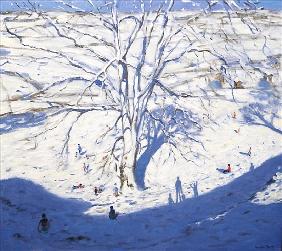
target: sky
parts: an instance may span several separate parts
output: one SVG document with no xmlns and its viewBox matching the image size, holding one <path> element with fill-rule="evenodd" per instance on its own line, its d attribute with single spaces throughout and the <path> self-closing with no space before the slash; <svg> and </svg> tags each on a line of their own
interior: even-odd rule
<svg viewBox="0 0 282 251">
<path fill-rule="evenodd" d="M 192 10 L 205 6 L 205 0 L 175 0 L 174 10 L 179 10 L 183 9 Z M 60 10 L 63 8 L 70 10 L 70 9 L 59 4 L 54 0 L 31 0 L 31 2 L 36 2 L 40 4 L 42 9 L 47 10 Z M 8 11 L 19 10 L 15 2 L 22 4 L 28 2 L 28 0 L 0 0 L 1 11 Z M 258 0 L 259 2 L 258 6 L 266 9 L 275 10 L 282 10 L 282 0 Z M 138 2 L 138 0 L 120 0 L 120 6 L 119 6 L 122 11 L 130 11 L 135 10 L 133 6 L 135 2 Z M 85 9 L 89 9 L 90 5 L 84 0 L 65 0 L 65 2 L 71 3 L 76 6 L 78 5 Z M 153 0 L 154 8 L 158 5 L 161 0 Z M 93 3 L 98 5 L 104 1 L 98 0 L 92 0 Z M 192 1 L 198 2 L 195 5 Z M 145 0 L 145 2 L 149 3 L 149 0 Z"/>
</svg>

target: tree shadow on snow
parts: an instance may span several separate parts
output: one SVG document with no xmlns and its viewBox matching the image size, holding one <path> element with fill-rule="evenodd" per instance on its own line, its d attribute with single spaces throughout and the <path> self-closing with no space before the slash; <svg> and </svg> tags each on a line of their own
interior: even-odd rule
<svg viewBox="0 0 282 251">
<path fill-rule="evenodd" d="M 257 101 L 250 104 L 240 109 L 243 116 L 244 122 L 245 123 L 252 125 L 264 126 L 264 127 L 268 128 L 277 133 L 282 134 L 282 130 L 274 125 L 275 119 L 281 119 L 278 112 L 281 105 L 279 98 L 274 93 L 271 87 L 270 83 L 265 80 L 261 80 L 258 84 L 258 89 L 251 92 L 251 94 Z"/>
<path fill-rule="evenodd" d="M 117 221 L 110 221 L 107 216 L 107 211 L 101 216 L 88 216 L 87 211 L 96 208 L 89 203 L 81 200 L 61 198 L 47 191 L 42 187 L 32 182 L 18 178 L 13 178 L 0 181 L 1 189 L 1 213 L 2 217 L 0 235 L 1 250 L 105 250 L 160 250 L 228 250 L 256 250 L 257 248 L 274 250 L 279 247 L 280 241 L 281 227 L 281 204 L 270 204 L 260 205 L 252 202 L 257 191 L 263 191 L 266 185 L 274 182 L 273 177 L 281 167 L 282 157 L 281 154 L 266 161 L 251 172 L 246 173 L 229 183 L 204 194 L 200 194 L 196 197 L 186 199 L 181 203 L 146 209 L 137 212 L 125 214 L 121 212 Z M 46 213 L 51 222 L 50 232 L 46 235 L 37 233 L 36 228 L 42 212 Z M 114 208 L 119 212 L 118 203 Z"/>
<path fill-rule="evenodd" d="M 0 134 L 4 134 L 22 128 L 28 128 L 38 126 L 44 124 L 47 117 L 46 113 L 40 112 L 35 113 L 29 112 L 25 112 L 27 113 L 17 114 L 7 114 L 6 116 L 0 117 Z"/>
<path fill-rule="evenodd" d="M 146 123 L 146 133 L 143 135 L 146 141 L 146 146 L 143 147 L 142 152 L 140 156 L 137 161 L 137 165 L 135 177 L 138 187 L 145 190 L 145 177 L 147 168 L 152 158 L 157 151 L 166 143 L 170 144 L 174 147 L 176 147 L 176 142 L 174 142 L 172 138 L 181 137 L 183 141 L 193 140 L 197 138 L 200 130 L 198 123 L 197 125 L 198 119 L 197 115 L 192 112 L 188 110 L 182 110 L 177 108 L 173 105 L 168 105 L 163 108 L 157 109 L 151 112 L 150 116 L 145 116 Z"/>
<path fill-rule="evenodd" d="M 248 123 L 246 124 L 261 126 L 268 128 L 277 133 L 282 134 L 282 130 L 274 126 L 274 119 L 278 118 L 279 119 L 280 119 L 279 115 L 275 112 L 271 111 L 271 109 L 269 106 L 257 103 L 253 103 L 241 109 L 240 110 L 243 116 L 244 122 Z"/>
</svg>

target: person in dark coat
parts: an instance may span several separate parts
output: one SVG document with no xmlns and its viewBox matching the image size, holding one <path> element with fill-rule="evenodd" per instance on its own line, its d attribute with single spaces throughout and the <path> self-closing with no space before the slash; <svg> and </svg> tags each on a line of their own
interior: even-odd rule
<svg viewBox="0 0 282 251">
<path fill-rule="evenodd" d="M 114 206 L 110 206 L 109 219 L 114 220 L 117 218 L 118 214 L 119 213 L 116 213 L 113 207 Z"/>
<path fill-rule="evenodd" d="M 81 189 L 85 187 L 85 186 L 80 183 L 79 185 L 73 185 L 72 187 L 72 191 L 76 189 Z"/>
<path fill-rule="evenodd" d="M 247 152 L 248 156 L 251 156 L 252 148 L 250 146 L 248 153 Z"/>
<path fill-rule="evenodd" d="M 43 232 L 47 233 L 49 228 L 49 222 L 45 214 L 43 212 L 41 220 L 39 222 L 38 226 L 38 230 L 39 232 Z"/>
<path fill-rule="evenodd" d="M 94 192 L 97 197 L 98 193 L 98 189 L 95 185 Z"/>
</svg>

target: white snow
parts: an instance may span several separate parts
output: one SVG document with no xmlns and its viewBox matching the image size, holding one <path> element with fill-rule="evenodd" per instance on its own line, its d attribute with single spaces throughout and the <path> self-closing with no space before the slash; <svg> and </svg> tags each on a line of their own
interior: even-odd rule
<svg viewBox="0 0 282 251">
<path fill-rule="evenodd" d="M 1 114 L 0 121 L 1 143 L 1 208 L 0 249 L 4 251 L 21 250 L 187 250 L 199 251 L 278 250 L 281 246 L 282 192 L 281 186 L 282 152 L 281 69 L 265 65 L 267 57 L 256 48 L 262 48 L 264 41 L 261 37 L 254 38 L 238 23 L 235 31 L 245 38 L 234 43 L 254 56 L 262 70 L 273 75 L 273 83 L 261 81 L 263 76 L 257 72 L 250 76 L 239 69 L 231 68 L 232 74 L 242 80 L 246 88 L 234 90 L 235 102 L 227 82 L 220 88 L 211 89 L 208 84 L 216 79 L 214 74 L 208 72 L 208 65 L 200 58 L 191 56 L 180 63 L 171 65 L 168 72 L 168 83 L 176 90 L 185 92 L 199 90 L 199 86 L 205 88 L 210 98 L 202 97 L 202 104 L 198 98 L 182 98 L 179 104 L 195 113 L 204 127 L 198 138 L 204 145 L 183 141 L 180 147 L 190 146 L 194 152 L 188 156 L 194 162 L 188 162 L 176 151 L 175 158 L 170 154 L 173 149 L 164 143 L 156 150 L 151 158 L 145 173 L 146 191 L 129 191 L 116 198 L 112 193 L 117 179 L 113 171 L 103 167 L 107 158 L 112 157 L 104 151 L 114 143 L 109 136 L 102 143 L 96 140 L 116 119 L 115 111 L 94 111 L 84 116 L 74 125 L 69 144 L 68 162 L 61 158 L 60 152 L 69 126 L 76 118 L 76 113 L 72 112 L 63 120 L 64 114 L 45 118 L 45 109 L 50 107 L 46 100 L 53 104 L 75 104 L 79 93 L 85 88 L 85 81 L 81 80 L 60 84 L 46 92 L 47 96 L 39 96 L 36 101 L 19 99 L 24 94 L 35 93 L 37 84 L 46 88 L 53 82 L 82 75 L 90 81 L 94 74 L 66 65 L 66 58 L 23 47 L 18 40 L 10 36 L 1 24 L 1 47 L 10 54 L 0 54 L 1 73 Z M 62 50 L 69 58 L 77 56 L 79 64 L 88 63 L 89 70 L 99 69 L 99 62 L 86 51 L 81 56 L 68 39 L 59 41 L 54 37 L 45 38 L 40 23 L 28 23 L 19 21 L 14 27 L 21 26 L 19 32 L 29 37 L 27 43 L 54 50 Z M 268 47 L 281 61 L 281 14 L 261 12 L 270 18 L 261 20 L 261 34 L 269 38 Z M 95 103 L 97 107 L 105 104 L 105 98 L 98 87 L 93 86 L 92 92 L 83 97 L 83 104 Z M 175 181 L 178 176 L 181 181 L 185 200 L 179 203 L 169 203 L 169 193 L 175 199 Z M 37 225 L 42 213 L 46 213 L 51 222 L 51 227 L 47 234 L 37 233 Z M 119 213 L 117 221 L 109 221 L 108 214 L 111 204 Z M 78 143 L 86 150 L 89 160 L 84 157 L 75 158 Z M 208 29 L 220 19 L 211 15 L 204 26 Z M 218 52 L 225 47 L 221 39 L 217 38 L 213 43 Z M 103 185 L 106 189 L 97 197 L 94 193 L 94 187 Z M 224 169 L 230 162 L 233 173 L 225 174 L 216 169 Z M 51 13 L 64 20 L 71 20 L 67 13 Z M 90 171 L 87 175 L 83 170 L 83 163 L 89 163 Z M 195 181 L 198 185 L 198 198 L 191 187 Z M 84 184 L 84 188 L 72 191 L 72 185 Z M 31 137 L 47 129 L 47 133 L 35 138 Z M 162 97 L 169 102 L 174 105 L 173 97 Z M 22 77 L 4 72 L 22 72 Z M 89 43 L 87 36 L 82 36 L 81 42 Z M 253 147 L 251 156 L 247 155 L 249 147 Z M 2 14 L 1 23 L 5 17 L 15 14 Z M 196 64 L 193 69 L 186 67 L 191 63 Z M 244 66 L 248 66 L 248 59 L 244 58 Z M 234 52 L 230 49 L 230 62 Z M 209 62 L 215 59 L 206 55 Z M 24 31 L 29 25 L 33 30 Z M 169 74 L 177 72 L 177 78 Z M 156 102 L 165 102 L 158 97 Z M 30 79 L 36 80 L 32 86 Z M 52 33 L 52 29 L 47 27 L 48 32 Z M 232 118 L 234 111 L 237 116 Z"/>
</svg>

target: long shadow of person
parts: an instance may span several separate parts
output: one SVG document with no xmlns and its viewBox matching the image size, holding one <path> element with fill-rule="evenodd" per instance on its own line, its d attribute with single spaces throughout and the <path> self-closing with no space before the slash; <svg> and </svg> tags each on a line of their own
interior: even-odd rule
<svg viewBox="0 0 282 251">
<path fill-rule="evenodd" d="M 193 190 L 194 196 L 195 198 L 199 196 L 198 193 L 198 182 L 196 181 L 197 182 L 193 182 L 190 186 Z"/>
<path fill-rule="evenodd" d="M 179 177 L 177 177 L 177 179 L 175 183 L 176 197 L 176 202 L 174 203 L 178 203 L 182 201 L 183 199 L 183 193 L 181 181 Z"/>
<path fill-rule="evenodd" d="M 254 165 L 255 164 L 251 163 L 249 171 L 251 172 L 255 170 Z"/>
<path fill-rule="evenodd" d="M 174 201 L 173 201 L 171 193 L 169 193 L 168 199 L 168 203 L 169 205 L 174 204 Z"/>
</svg>

